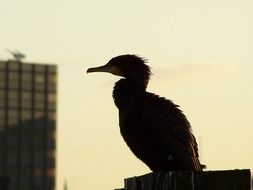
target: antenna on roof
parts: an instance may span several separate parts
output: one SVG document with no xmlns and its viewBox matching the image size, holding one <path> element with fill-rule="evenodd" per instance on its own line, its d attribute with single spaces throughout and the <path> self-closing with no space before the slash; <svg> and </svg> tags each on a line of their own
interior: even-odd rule
<svg viewBox="0 0 253 190">
<path fill-rule="evenodd" d="M 17 50 L 11 51 L 13 50 L 6 49 L 7 53 L 8 52 L 13 56 L 14 60 L 19 61 L 21 62 L 24 58 L 25 60 L 26 55 Z"/>
</svg>

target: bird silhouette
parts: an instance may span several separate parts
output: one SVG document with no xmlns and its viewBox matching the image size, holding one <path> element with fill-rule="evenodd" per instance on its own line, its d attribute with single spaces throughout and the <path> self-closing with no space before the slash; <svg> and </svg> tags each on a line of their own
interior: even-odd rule
<svg viewBox="0 0 253 190">
<path fill-rule="evenodd" d="M 200 164 L 196 139 L 192 133 L 191 126 L 185 115 L 183 114 L 178 105 L 167 99 L 146 91 L 147 86 L 151 75 L 150 67 L 146 64 L 146 60 L 136 55 L 121 55 L 113 58 L 105 65 L 88 69 L 86 73 L 97 72 L 106 72 L 123 77 L 123 78 L 116 82 L 113 91 L 113 96 L 114 102 L 119 111 L 119 123 L 121 135 L 133 153 L 149 167 L 153 171 L 169 171 L 181 170 L 202 171 L 203 165 Z"/>
</svg>

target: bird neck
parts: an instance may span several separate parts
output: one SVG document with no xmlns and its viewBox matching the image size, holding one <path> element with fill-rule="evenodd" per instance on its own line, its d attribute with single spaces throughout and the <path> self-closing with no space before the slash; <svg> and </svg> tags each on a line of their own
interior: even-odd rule
<svg viewBox="0 0 253 190">
<path fill-rule="evenodd" d="M 142 94 L 145 93 L 146 89 L 146 85 L 142 84 L 144 83 L 139 83 L 135 81 L 128 79 L 122 79 L 115 83 L 115 85 L 113 91 L 113 97 L 115 104 L 118 108 L 119 109 L 131 104 L 131 105 L 137 103 Z"/>
</svg>

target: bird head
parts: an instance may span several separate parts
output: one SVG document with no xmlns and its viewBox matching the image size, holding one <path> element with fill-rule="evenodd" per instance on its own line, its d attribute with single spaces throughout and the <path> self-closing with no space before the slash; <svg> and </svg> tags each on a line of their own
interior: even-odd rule
<svg viewBox="0 0 253 190">
<path fill-rule="evenodd" d="M 135 55 L 125 54 L 127 55 L 122 55 L 112 58 L 108 63 L 104 65 L 99 67 L 89 68 L 86 73 L 97 72 L 106 72 L 119 76 L 121 76 L 134 82 L 139 82 L 147 86 L 151 73 L 150 68 L 149 66 L 145 64 L 146 60 L 136 55 Z"/>
</svg>

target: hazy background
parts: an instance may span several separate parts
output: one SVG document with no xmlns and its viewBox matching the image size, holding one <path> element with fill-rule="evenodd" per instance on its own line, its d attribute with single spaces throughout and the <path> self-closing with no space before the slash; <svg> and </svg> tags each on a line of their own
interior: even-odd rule
<svg viewBox="0 0 253 190">
<path fill-rule="evenodd" d="M 161 0 L 153 1 L 141 0 L 137 1 L 131 0 L 126 1 L 112 0 L 102 1 L 94 0 L 90 1 L 76 0 L 45 0 L 41 1 L 27 0 L 1 0 L 0 5 L 0 59 L 6 59 L 11 58 L 5 49 L 17 49 L 27 55 L 27 61 L 54 63 L 59 66 L 57 150 L 57 190 L 63 189 L 64 180 L 67 180 L 69 190 L 78 190 L 82 189 L 93 190 L 108 190 L 123 186 L 123 178 L 144 174 L 150 171 L 144 164 L 134 157 L 121 138 L 118 127 L 118 114 L 112 100 L 111 93 L 114 83 L 119 78 L 108 74 L 86 74 L 86 68 L 104 64 L 112 57 L 120 54 L 133 53 L 146 57 L 153 69 L 153 74 L 148 90 L 169 98 L 181 106 L 191 123 L 200 147 L 201 161 L 208 166 L 208 170 L 220 169 L 253 168 L 253 153 L 252 149 L 253 141 L 253 34 L 253 0 L 247 0 Z"/>
</svg>

